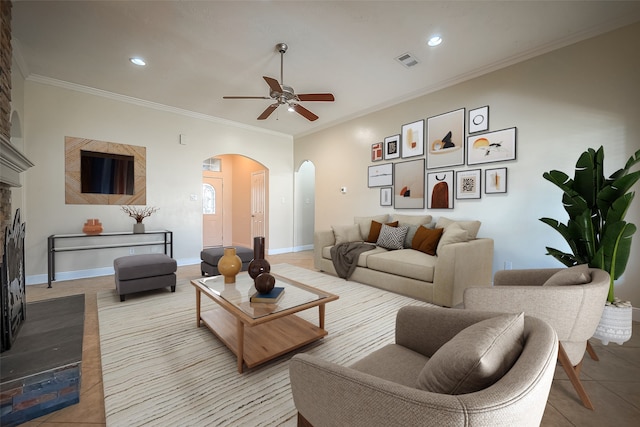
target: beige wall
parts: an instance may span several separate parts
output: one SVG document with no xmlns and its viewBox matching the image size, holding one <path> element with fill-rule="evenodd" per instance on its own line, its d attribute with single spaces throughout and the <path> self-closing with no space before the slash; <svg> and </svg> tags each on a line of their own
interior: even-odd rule
<svg viewBox="0 0 640 427">
<path fill-rule="evenodd" d="M 296 139 L 294 161 L 297 165 L 307 158 L 316 166 L 316 198 L 315 229 L 327 229 L 333 224 L 349 224 L 354 216 L 394 212 L 393 208 L 379 207 L 379 189 L 367 189 L 367 168 L 370 163 L 370 145 L 400 131 L 401 125 L 464 107 L 470 109 L 490 105 L 490 131 L 517 126 L 517 160 L 483 165 L 453 167 L 457 170 L 508 167 L 508 194 L 482 195 L 481 200 L 455 200 L 453 210 L 428 210 L 436 219 L 441 216 L 459 219 L 480 219 L 483 224 L 478 235 L 495 238 L 494 270 L 502 269 L 505 262 L 512 262 L 513 268 L 558 267 L 559 263 L 546 254 L 546 246 L 569 250 L 561 237 L 537 219 L 544 216 L 566 221 L 566 214 L 561 206 L 561 192 L 541 177 L 544 172 L 556 168 L 572 175 L 578 155 L 587 148 L 603 145 L 605 149 L 605 171 L 607 175 L 623 165 L 630 155 L 640 147 L 640 23 L 602 36 L 582 42 L 489 74 L 344 123 L 326 130 Z M 640 232 L 634 236 L 631 260 L 624 275 L 617 283 L 617 295 L 640 307 L 640 263 L 634 262 L 640 255 Z M 627 218 L 640 227 L 640 198 L 635 198 Z M 428 72 L 428 63 L 420 67 L 408 72 Z M 418 213 L 426 210 L 403 210 L 402 213 Z M 340 186 L 348 187 L 347 194 L 340 194 Z"/>
<path fill-rule="evenodd" d="M 202 160 L 220 153 L 240 155 L 259 160 L 270 171 L 269 192 L 282 202 L 269 207 L 269 217 L 282 219 L 270 224 L 269 252 L 289 251 L 293 244 L 292 210 L 293 192 L 291 183 L 293 174 L 292 140 L 290 136 L 171 111 L 149 104 L 140 105 L 120 100 L 116 97 L 110 98 L 28 79 L 24 85 L 24 99 L 25 153 L 36 165 L 24 174 L 28 185 L 25 191 L 27 234 L 26 242 L 28 283 L 39 283 L 46 280 L 46 239 L 50 234 L 79 233 L 86 218 L 100 218 L 106 231 L 130 230 L 133 222 L 116 206 L 92 205 L 65 205 L 64 200 L 64 136 L 69 135 L 147 147 L 147 205 L 160 207 L 159 211 L 144 221 L 148 229 L 166 228 L 174 232 L 174 256 L 180 264 L 198 263 L 202 244 L 201 196 L 202 192 Z M 56 261 L 58 272 L 71 272 L 71 277 L 102 272 L 107 275 L 115 256 L 128 254 L 128 249 L 121 252 L 91 251 L 60 255 Z M 186 135 L 187 145 L 179 145 L 179 134 Z M 191 195 L 197 195 L 197 201 L 191 201 Z"/>
</svg>

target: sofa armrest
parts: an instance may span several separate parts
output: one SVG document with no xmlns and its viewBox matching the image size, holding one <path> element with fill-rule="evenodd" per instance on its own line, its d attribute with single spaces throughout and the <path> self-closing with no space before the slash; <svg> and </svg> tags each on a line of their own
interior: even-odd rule
<svg viewBox="0 0 640 427">
<path fill-rule="evenodd" d="M 494 312 L 451 309 L 433 306 L 405 306 L 399 310 L 396 317 L 395 336 L 395 343 L 425 356 L 430 357 L 443 345 L 465 328 L 480 321 L 500 315 Z"/>
<path fill-rule="evenodd" d="M 331 246 L 335 244 L 335 236 L 332 230 L 323 230 L 314 232 L 314 266 L 316 269 L 320 269 L 320 261 L 322 258 L 322 251 L 324 247 Z"/>
<path fill-rule="evenodd" d="M 433 302 L 441 306 L 452 307 L 462 302 L 464 290 L 471 286 L 490 286 L 493 266 L 494 240 L 489 238 L 481 238 L 465 242 L 449 244 L 441 248 L 437 256 L 437 262 L 435 268 L 433 284 Z"/>
<path fill-rule="evenodd" d="M 397 384 L 347 367 L 341 366 L 307 354 L 297 354 L 291 360 L 289 367 L 291 387 L 294 403 L 299 413 L 315 427 L 346 425 L 351 426 L 370 426 L 374 425 L 397 426 L 420 425 L 464 425 L 467 414 L 457 396 L 441 395 Z M 424 417 L 425 410 L 429 412 L 429 418 Z"/>
<path fill-rule="evenodd" d="M 542 285 L 554 274 L 563 268 L 546 268 L 544 269 L 530 269 L 508 270 L 500 270 L 495 273 L 493 282 L 494 286 L 538 286 Z"/>
</svg>

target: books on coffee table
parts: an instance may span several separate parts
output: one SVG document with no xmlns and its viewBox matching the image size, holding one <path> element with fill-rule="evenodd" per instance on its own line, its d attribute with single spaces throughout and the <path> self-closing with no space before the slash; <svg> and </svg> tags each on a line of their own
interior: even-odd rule
<svg viewBox="0 0 640 427">
<path fill-rule="evenodd" d="M 268 293 L 261 293 L 255 292 L 250 298 L 250 303 L 270 303 L 274 304 L 278 302 L 284 294 L 285 287 L 275 287 Z"/>
</svg>

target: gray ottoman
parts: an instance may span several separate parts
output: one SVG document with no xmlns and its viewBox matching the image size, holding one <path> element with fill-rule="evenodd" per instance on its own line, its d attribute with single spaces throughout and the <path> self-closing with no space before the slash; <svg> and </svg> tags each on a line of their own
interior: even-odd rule
<svg viewBox="0 0 640 427">
<path fill-rule="evenodd" d="M 116 289 L 121 301 L 125 301 L 125 295 L 137 292 L 158 289 L 166 287 L 171 287 L 171 291 L 175 293 L 177 264 L 175 260 L 164 254 L 144 254 L 121 257 L 114 260 L 115 279 Z"/>
<path fill-rule="evenodd" d="M 213 248 L 204 249 L 201 253 L 201 270 L 203 277 L 205 274 L 211 276 L 220 275 L 217 266 L 219 260 L 224 254 L 224 247 L 215 247 Z M 236 253 L 240 258 L 242 262 L 242 266 L 241 271 L 246 271 L 250 262 L 253 258 L 253 250 L 245 247 L 235 246 Z"/>
</svg>

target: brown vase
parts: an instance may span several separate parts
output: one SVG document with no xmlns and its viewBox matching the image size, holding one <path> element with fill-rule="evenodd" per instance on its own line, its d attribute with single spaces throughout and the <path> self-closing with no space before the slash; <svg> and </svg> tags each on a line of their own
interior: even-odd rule
<svg viewBox="0 0 640 427">
<path fill-rule="evenodd" d="M 248 268 L 248 274 L 255 280 L 261 273 L 270 273 L 270 263 L 266 260 L 264 255 L 265 251 L 265 237 L 254 237 L 254 256 L 253 260 L 249 263 Z"/>
<path fill-rule="evenodd" d="M 217 266 L 219 273 L 224 276 L 224 283 L 235 283 L 236 276 L 240 271 L 242 267 L 242 262 L 240 258 L 236 254 L 236 250 L 233 246 L 229 248 L 224 248 L 224 252 L 223 256 L 219 260 Z"/>
<path fill-rule="evenodd" d="M 103 228 L 101 222 L 97 219 L 88 219 L 85 223 L 83 228 L 82 230 L 85 234 L 90 235 L 96 235 L 100 234 L 103 230 Z"/>
</svg>

